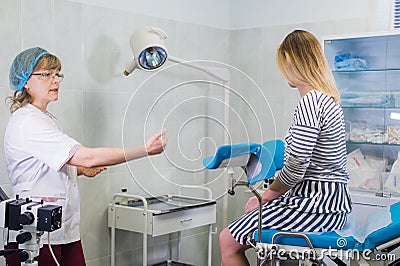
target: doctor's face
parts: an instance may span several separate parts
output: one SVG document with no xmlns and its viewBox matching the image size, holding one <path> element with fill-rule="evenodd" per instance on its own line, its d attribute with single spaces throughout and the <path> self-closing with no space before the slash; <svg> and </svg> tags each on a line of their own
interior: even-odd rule
<svg viewBox="0 0 400 266">
<path fill-rule="evenodd" d="M 32 99 L 31 103 L 43 111 L 46 111 L 47 106 L 50 102 L 58 100 L 58 95 L 60 84 L 64 76 L 57 70 L 51 69 L 53 70 L 40 70 L 34 71 L 29 79 L 25 85 L 25 89 L 27 90 L 27 93 L 31 95 Z"/>
</svg>

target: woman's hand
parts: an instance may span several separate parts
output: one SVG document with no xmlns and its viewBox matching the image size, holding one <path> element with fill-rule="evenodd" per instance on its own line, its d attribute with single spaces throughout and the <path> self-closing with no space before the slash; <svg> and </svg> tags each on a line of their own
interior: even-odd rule
<svg viewBox="0 0 400 266">
<path fill-rule="evenodd" d="M 147 141 L 145 145 L 145 149 L 148 155 L 153 155 L 158 154 L 164 151 L 166 145 L 168 141 L 168 133 L 166 129 L 164 129 L 164 130 L 158 133 L 153 136 Z"/>
<path fill-rule="evenodd" d="M 246 204 L 245 209 L 245 214 L 249 213 L 250 212 L 259 207 L 259 202 L 257 198 L 257 197 L 254 196 L 250 198 Z"/>
<path fill-rule="evenodd" d="M 287 187 L 280 182 L 278 178 L 275 178 L 274 182 L 269 186 L 269 187 L 261 196 L 262 205 L 279 197 L 285 193 L 291 188 Z M 245 212 L 246 214 L 259 207 L 259 203 L 257 198 L 254 196 L 250 198 L 246 204 L 245 208 Z"/>
<path fill-rule="evenodd" d="M 87 177 L 93 177 L 105 170 L 108 168 L 106 167 L 89 167 L 91 168 L 85 167 L 80 166 L 78 167 L 77 168 L 77 172 L 78 176 L 81 175 L 85 175 Z"/>
</svg>

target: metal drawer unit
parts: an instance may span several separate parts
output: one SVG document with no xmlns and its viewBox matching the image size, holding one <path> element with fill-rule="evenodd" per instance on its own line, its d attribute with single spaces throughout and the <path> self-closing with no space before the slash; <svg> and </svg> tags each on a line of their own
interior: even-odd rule
<svg viewBox="0 0 400 266">
<path fill-rule="evenodd" d="M 216 221 L 216 202 L 212 200 L 172 195 L 164 195 L 159 197 L 145 198 L 141 196 L 122 193 L 118 193 L 114 195 L 113 200 L 110 204 L 108 210 L 108 225 L 112 228 L 111 237 L 111 265 L 114 266 L 115 262 L 115 229 L 119 229 L 131 231 L 143 234 L 143 265 L 147 265 L 147 234 L 153 237 L 185 230 L 205 225 L 209 225 L 209 242 L 208 257 L 209 265 L 211 265 L 211 242 L 212 226 Z M 127 205 L 120 205 L 121 198 L 128 199 Z"/>
</svg>

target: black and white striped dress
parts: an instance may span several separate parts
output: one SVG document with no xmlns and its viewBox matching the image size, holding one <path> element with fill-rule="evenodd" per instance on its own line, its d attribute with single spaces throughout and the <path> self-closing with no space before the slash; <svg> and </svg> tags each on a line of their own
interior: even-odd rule
<svg viewBox="0 0 400 266">
<path fill-rule="evenodd" d="M 291 188 L 287 193 L 272 201 L 265 203 L 263 207 L 263 228 L 290 231 L 315 232 L 330 231 L 343 228 L 347 215 L 351 210 L 351 200 L 347 188 L 348 173 L 346 167 L 347 156 L 345 142 L 345 129 L 342 109 L 332 98 L 316 90 L 312 90 L 302 97 L 295 111 L 293 122 L 285 139 L 285 165 L 277 177 L 283 184 Z M 257 209 L 232 222 L 229 226 L 229 230 L 235 239 L 241 244 L 246 244 L 247 237 L 257 229 L 258 215 Z"/>
</svg>

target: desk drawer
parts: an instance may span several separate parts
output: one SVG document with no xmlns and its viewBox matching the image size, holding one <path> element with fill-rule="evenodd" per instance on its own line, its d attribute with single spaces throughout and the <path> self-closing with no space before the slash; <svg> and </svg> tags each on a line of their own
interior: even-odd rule
<svg viewBox="0 0 400 266">
<path fill-rule="evenodd" d="M 149 229 L 149 233 L 153 236 L 157 236 L 170 233 L 205 225 L 212 224 L 216 222 L 216 204 L 209 205 L 200 207 L 184 210 L 174 212 L 161 214 L 154 214 L 149 216 L 151 225 Z"/>
</svg>

